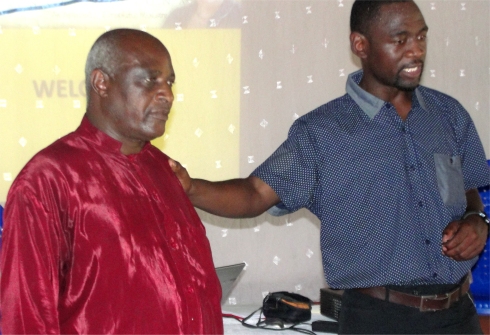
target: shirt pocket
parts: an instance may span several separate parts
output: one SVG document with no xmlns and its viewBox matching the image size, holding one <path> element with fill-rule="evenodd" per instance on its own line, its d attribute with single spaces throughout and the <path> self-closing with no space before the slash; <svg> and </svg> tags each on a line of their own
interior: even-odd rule
<svg viewBox="0 0 490 335">
<path fill-rule="evenodd" d="M 434 156 L 436 173 L 439 192 L 443 201 L 446 206 L 459 205 L 466 201 L 464 185 L 464 181 L 461 163 L 461 159 L 459 156 L 455 156 L 443 154 L 436 154 Z"/>
</svg>

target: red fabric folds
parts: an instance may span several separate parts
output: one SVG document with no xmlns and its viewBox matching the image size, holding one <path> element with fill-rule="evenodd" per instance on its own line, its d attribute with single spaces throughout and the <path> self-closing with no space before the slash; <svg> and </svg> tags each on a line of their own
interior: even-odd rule
<svg viewBox="0 0 490 335">
<path fill-rule="evenodd" d="M 148 142 L 139 154 L 126 156 L 119 152 L 121 143 L 98 131 L 85 117 L 80 127 L 74 132 L 57 141 L 36 155 L 23 169 L 10 189 L 6 203 L 1 264 L 1 299 L 2 333 L 51 333 L 188 334 L 223 334 L 220 302 L 221 292 L 204 227 L 169 166 L 167 156 Z"/>
</svg>

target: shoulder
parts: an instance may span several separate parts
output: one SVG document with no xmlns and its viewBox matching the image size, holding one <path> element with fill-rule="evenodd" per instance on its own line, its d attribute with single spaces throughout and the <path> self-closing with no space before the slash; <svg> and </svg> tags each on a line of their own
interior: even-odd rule
<svg viewBox="0 0 490 335">
<path fill-rule="evenodd" d="M 173 171 L 170 167 L 169 160 L 171 158 L 160 149 L 152 144 L 150 144 L 146 150 L 144 162 L 143 164 L 148 165 L 148 168 L 151 169 L 155 168 L 161 172 L 161 173 L 173 175 Z"/>
<path fill-rule="evenodd" d="M 425 106 L 423 106 L 429 113 L 441 117 L 449 123 L 455 132 L 461 136 L 467 131 L 468 127 L 473 127 L 473 121 L 471 115 L 457 99 L 449 95 L 433 89 L 421 86 L 418 89 L 419 93 L 422 97 L 423 102 Z"/>
<path fill-rule="evenodd" d="M 39 164 L 45 164 L 59 167 L 68 166 L 81 166 L 93 159 L 96 154 L 91 143 L 89 143 L 81 136 L 75 132 L 72 132 L 62 137 L 38 152 L 33 158 L 33 161 Z"/>
<path fill-rule="evenodd" d="M 50 181 L 57 179 L 63 179 L 63 176 L 71 174 L 75 171 L 81 171 L 83 167 L 87 166 L 87 162 L 94 162 L 96 158 L 94 151 L 90 144 L 85 142 L 75 131 L 62 137 L 38 152 L 25 164 L 16 178 L 16 180 L 26 180 L 29 182 L 36 179 L 36 183 L 50 183 Z"/>
<path fill-rule="evenodd" d="M 359 108 L 349 95 L 345 94 L 320 106 L 296 120 L 295 124 L 292 126 L 302 126 L 308 128 L 309 131 L 320 131 L 321 133 L 330 132 L 345 131 L 351 128 L 360 122 L 363 118 L 362 113 L 359 113 Z"/>
<path fill-rule="evenodd" d="M 167 162 L 169 158 L 170 157 L 166 154 L 160 149 L 152 144 L 150 144 L 147 149 L 148 154 L 152 156 L 152 158 L 158 161 Z"/>
<path fill-rule="evenodd" d="M 342 96 L 323 104 L 298 119 L 298 121 L 308 123 L 314 124 L 319 121 L 326 121 L 337 118 L 338 116 L 342 115 L 354 105 L 353 100 L 346 94 Z"/>
<path fill-rule="evenodd" d="M 58 164 L 63 161 L 64 161 L 64 157 L 73 157 L 73 154 L 79 149 L 73 146 L 72 143 L 77 138 L 71 133 L 62 137 L 46 147 L 42 149 L 33 156 L 27 165 L 43 165 Z"/>
<path fill-rule="evenodd" d="M 447 94 L 437 90 L 423 86 L 419 86 L 418 90 L 422 96 L 425 104 L 429 107 L 435 107 L 439 109 L 443 109 L 447 111 L 452 111 L 452 110 L 456 111 L 465 110 L 459 101 L 455 98 Z"/>
</svg>

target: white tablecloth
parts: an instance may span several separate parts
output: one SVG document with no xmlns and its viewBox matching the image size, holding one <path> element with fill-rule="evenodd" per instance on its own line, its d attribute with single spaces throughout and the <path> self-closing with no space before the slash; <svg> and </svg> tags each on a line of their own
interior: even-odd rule
<svg viewBox="0 0 490 335">
<path fill-rule="evenodd" d="M 268 334 L 270 335 L 275 334 L 302 334 L 292 330 L 285 330 L 278 333 L 277 331 L 273 332 L 270 330 L 249 328 L 244 326 L 237 320 L 230 318 L 223 318 L 224 326 L 224 334 L 229 335 Z M 245 317 L 251 314 L 255 310 L 261 306 L 256 306 L 234 305 L 236 306 L 227 305 L 222 308 L 223 314 L 232 314 L 241 317 Z M 297 326 L 311 331 L 311 322 L 318 320 L 335 321 L 320 314 L 320 306 L 315 304 L 312 308 L 312 318 L 304 324 Z M 247 323 L 252 324 L 256 324 L 260 314 L 258 311 Z M 317 332 L 319 334 L 323 334 L 327 335 L 332 333 Z M 277 326 L 276 329 L 280 329 Z"/>
</svg>

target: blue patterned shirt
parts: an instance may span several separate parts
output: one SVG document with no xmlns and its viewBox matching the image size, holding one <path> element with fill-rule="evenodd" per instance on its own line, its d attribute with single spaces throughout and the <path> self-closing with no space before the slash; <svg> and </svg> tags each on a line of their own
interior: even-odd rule
<svg viewBox="0 0 490 335">
<path fill-rule="evenodd" d="M 252 173 L 270 185 L 280 197 L 282 206 L 290 212 L 305 207 L 321 220 L 320 240 L 325 278 L 330 287 L 341 289 L 391 285 L 451 284 L 457 282 L 469 272 L 476 259 L 458 262 L 443 255 L 441 246 L 442 232 L 449 222 L 460 219 L 466 208 L 465 190 L 490 184 L 490 175 L 482 145 L 469 114 L 456 100 L 440 92 L 421 86 L 414 91 L 411 110 L 405 121 L 400 118 L 392 104 L 381 100 L 365 91 L 358 84 L 362 77 L 362 70 L 350 75 L 346 86 L 347 94 L 319 107 L 295 121 L 290 130 L 287 140 L 261 165 Z"/>
</svg>

